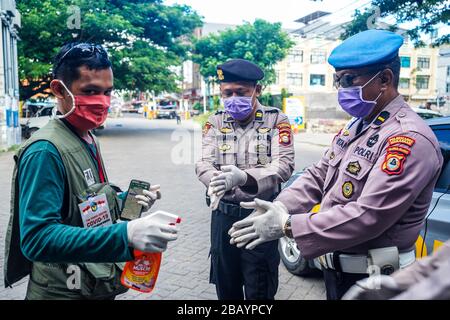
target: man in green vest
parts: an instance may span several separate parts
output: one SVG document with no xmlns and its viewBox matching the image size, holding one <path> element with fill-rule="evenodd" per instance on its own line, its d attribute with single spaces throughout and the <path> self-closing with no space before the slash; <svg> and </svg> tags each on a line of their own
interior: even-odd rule
<svg viewBox="0 0 450 320">
<path fill-rule="evenodd" d="M 149 215 L 130 222 L 118 222 L 120 211 L 119 189 L 109 183 L 97 140 L 91 131 L 102 124 L 106 119 L 113 87 L 113 75 L 108 54 L 102 46 L 84 43 L 73 43 L 63 46 L 56 58 L 53 70 L 54 79 L 50 87 L 58 102 L 58 112 L 46 126 L 37 132 L 19 149 L 14 158 L 16 162 L 12 184 L 11 215 L 6 237 L 5 256 L 5 286 L 10 286 L 30 274 L 26 299 L 111 299 L 127 290 L 120 282 L 123 262 L 133 260 L 133 249 L 145 252 L 161 252 L 165 250 L 169 241 L 177 240 L 177 227 L 162 224 Z M 155 187 L 139 199 L 148 210 L 156 199 L 159 192 Z"/>
</svg>

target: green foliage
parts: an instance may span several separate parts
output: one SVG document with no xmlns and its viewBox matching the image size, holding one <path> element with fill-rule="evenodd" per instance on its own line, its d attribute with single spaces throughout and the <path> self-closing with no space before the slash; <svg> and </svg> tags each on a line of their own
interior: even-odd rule
<svg viewBox="0 0 450 320">
<path fill-rule="evenodd" d="M 198 123 L 199 123 L 202 129 L 208 120 L 210 116 L 214 114 L 213 112 L 207 112 L 200 115 L 193 117 L 193 120 Z"/>
<path fill-rule="evenodd" d="M 202 25 L 201 19 L 189 6 L 181 5 L 166 6 L 162 0 L 75 0 L 71 1 L 57 0 L 17 0 L 17 7 L 22 15 L 22 27 L 19 34 L 21 40 L 18 44 L 19 58 L 19 75 L 21 82 L 20 94 L 22 99 L 26 99 L 38 93 L 43 93 L 49 86 L 53 58 L 63 44 L 73 41 L 80 41 L 104 44 L 108 49 L 114 66 L 115 80 L 115 88 L 158 92 L 167 91 L 174 91 L 176 87 L 176 76 L 172 68 L 180 65 L 187 56 L 194 29 Z M 81 15 L 81 29 L 69 29 L 74 12 L 69 9 L 71 5 L 79 6 Z"/>
<path fill-rule="evenodd" d="M 213 110 L 216 111 L 220 108 L 221 104 L 221 100 L 219 96 L 214 96 L 213 99 Z"/>
<path fill-rule="evenodd" d="M 193 106 L 193 110 L 202 111 L 203 111 L 203 106 L 200 102 L 196 101 L 198 102 L 195 102 Z"/>
<path fill-rule="evenodd" d="M 200 65 L 200 71 L 203 77 L 208 80 L 210 76 L 213 82 L 217 82 L 216 66 L 230 59 L 240 58 L 249 60 L 260 66 L 265 72 L 266 76 L 262 84 L 267 85 L 275 82 L 275 76 L 274 65 L 286 57 L 288 51 L 294 44 L 289 38 L 288 34 L 283 31 L 280 23 L 271 23 L 258 19 L 252 24 L 246 23 L 233 29 L 226 30 L 217 34 L 212 34 L 195 42 L 193 61 Z"/>
<path fill-rule="evenodd" d="M 416 46 L 423 46 L 425 44 L 421 36 L 423 34 L 432 34 L 440 24 L 449 26 L 450 10 L 450 2 L 439 0 L 423 0 L 419 1 L 403 0 L 372 0 L 372 5 L 380 8 L 380 17 L 394 16 L 398 24 L 406 22 L 417 21 L 419 22 L 417 26 L 406 32 L 408 36 L 412 39 Z M 357 33 L 368 29 L 367 22 L 375 22 L 374 19 L 378 19 L 376 11 L 372 9 L 367 9 L 363 12 L 356 10 L 353 19 L 352 23 L 346 26 L 342 39 L 345 39 Z M 433 39 L 432 45 L 437 46 L 450 43 L 450 35 L 446 34 Z M 393 26 L 390 31 L 395 31 L 398 26 Z"/>
</svg>

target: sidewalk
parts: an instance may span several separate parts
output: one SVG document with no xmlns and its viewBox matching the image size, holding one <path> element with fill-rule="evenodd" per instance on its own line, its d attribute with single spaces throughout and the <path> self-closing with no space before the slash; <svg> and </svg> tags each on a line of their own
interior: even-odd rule
<svg viewBox="0 0 450 320">
<path fill-rule="evenodd" d="M 318 133 L 302 132 L 297 133 L 294 138 L 295 143 L 304 143 L 318 146 L 322 147 L 326 147 L 330 146 L 335 134 L 325 133 Z"/>
</svg>

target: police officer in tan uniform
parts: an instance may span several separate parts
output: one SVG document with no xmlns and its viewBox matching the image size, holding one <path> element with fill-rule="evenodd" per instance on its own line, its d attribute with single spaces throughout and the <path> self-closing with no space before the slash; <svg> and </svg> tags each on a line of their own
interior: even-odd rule
<svg viewBox="0 0 450 320">
<path fill-rule="evenodd" d="M 203 130 L 202 159 L 196 164 L 196 172 L 199 179 L 207 188 L 207 201 L 212 209 L 211 234 L 211 266 L 210 281 L 215 284 L 218 298 L 222 300 L 237 299 L 274 299 L 278 285 L 278 267 L 280 259 L 277 247 L 278 241 L 268 242 L 252 251 L 244 250 L 231 245 L 228 231 L 234 223 L 248 216 L 253 211 L 239 207 L 240 201 L 253 201 L 255 197 L 272 201 L 280 191 L 280 184 L 290 178 L 294 168 L 294 151 L 291 128 L 287 117 L 277 109 L 263 106 L 259 103 L 257 98 L 261 93 L 261 87 L 257 82 L 264 78 L 264 73 L 258 66 L 246 60 L 235 59 L 217 67 L 218 78 L 221 82 L 221 94 L 225 107 L 225 111 L 220 111 L 210 117 Z"/>
<path fill-rule="evenodd" d="M 398 51 L 403 43 L 403 38 L 391 32 L 380 30 L 368 30 L 347 39 L 330 54 L 329 63 L 336 69 L 335 83 L 339 90 L 338 95 L 339 103 L 345 111 L 354 117 L 335 137 L 330 148 L 318 163 L 307 169 L 295 183 L 279 195 L 274 203 L 258 200 L 252 203 L 243 203 L 243 207 L 256 209 L 252 216 L 235 224 L 231 230 L 232 243 L 251 249 L 260 244 L 287 235 L 294 238 L 303 256 L 308 259 L 319 258 L 324 274 L 328 299 L 340 299 L 353 284 L 371 274 L 390 274 L 413 263 L 415 259 L 414 248 L 431 200 L 434 186 L 439 176 L 443 160 L 437 139 L 431 129 L 408 105 L 397 91 L 400 71 Z M 314 205 L 321 203 L 321 211 L 316 214 L 310 212 Z"/>
</svg>

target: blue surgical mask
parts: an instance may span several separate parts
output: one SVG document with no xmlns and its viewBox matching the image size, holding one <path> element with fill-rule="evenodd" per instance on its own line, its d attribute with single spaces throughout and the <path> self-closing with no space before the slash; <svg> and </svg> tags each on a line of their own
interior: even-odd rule
<svg viewBox="0 0 450 320">
<path fill-rule="evenodd" d="M 354 117 L 359 118 L 365 118 L 370 115 L 373 111 L 382 92 L 378 96 L 374 101 L 363 100 L 363 88 L 376 78 L 381 72 L 381 70 L 363 86 L 355 86 L 347 88 L 339 88 L 338 93 L 338 99 L 339 103 L 345 112 Z"/>
<path fill-rule="evenodd" d="M 253 97 L 256 91 L 256 87 L 251 97 L 237 97 L 233 96 L 229 98 L 224 98 L 223 101 L 225 108 L 226 112 L 230 114 L 235 120 L 240 121 L 247 119 L 250 115 L 253 110 Z"/>
</svg>

